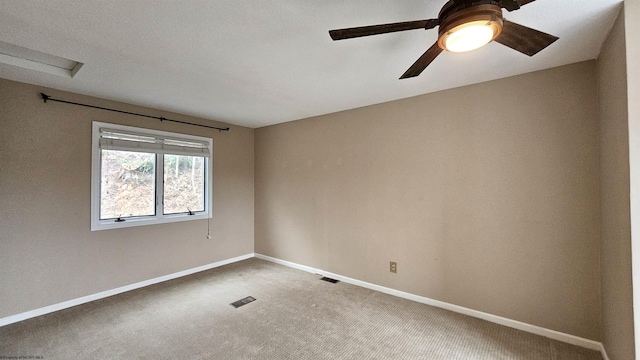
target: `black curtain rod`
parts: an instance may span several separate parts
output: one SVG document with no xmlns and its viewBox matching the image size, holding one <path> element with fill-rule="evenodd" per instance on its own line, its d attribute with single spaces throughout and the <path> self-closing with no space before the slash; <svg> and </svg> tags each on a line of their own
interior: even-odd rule
<svg viewBox="0 0 640 360">
<path fill-rule="evenodd" d="M 108 108 L 85 104 L 62 100 L 53 98 L 41 92 L 41 97 L 45 103 L 48 101 L 52 101 L 75 105 L 98 109 L 110 111 L 132 115 L 150 118 L 156 119 L 162 121 L 166 121 L 178 123 L 195 126 L 203 127 L 217 130 L 220 132 L 224 131 L 228 131 L 231 129 L 229 127 L 223 128 L 193 123 L 161 117 L 142 114 L 114 109 Z"/>
</svg>

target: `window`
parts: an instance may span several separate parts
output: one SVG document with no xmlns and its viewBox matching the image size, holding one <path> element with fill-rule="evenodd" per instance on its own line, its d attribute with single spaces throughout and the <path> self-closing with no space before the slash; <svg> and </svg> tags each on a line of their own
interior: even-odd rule
<svg viewBox="0 0 640 360">
<path fill-rule="evenodd" d="M 93 122 L 92 153 L 92 182 L 91 231 L 153 224 L 209 218 L 211 214 L 211 159 L 212 139 L 98 122 Z"/>
</svg>

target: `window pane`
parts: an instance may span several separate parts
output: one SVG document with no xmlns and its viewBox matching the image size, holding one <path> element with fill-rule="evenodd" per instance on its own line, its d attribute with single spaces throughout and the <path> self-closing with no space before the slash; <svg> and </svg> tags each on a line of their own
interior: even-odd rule
<svg viewBox="0 0 640 360">
<path fill-rule="evenodd" d="M 204 211 L 205 195 L 204 157 L 200 157 L 166 154 L 164 158 L 164 214 L 185 213 L 189 211 Z"/>
<path fill-rule="evenodd" d="M 101 150 L 101 184 L 100 219 L 105 219 L 136 216 L 155 215 L 155 154 L 148 153 L 108 150 Z"/>
</svg>

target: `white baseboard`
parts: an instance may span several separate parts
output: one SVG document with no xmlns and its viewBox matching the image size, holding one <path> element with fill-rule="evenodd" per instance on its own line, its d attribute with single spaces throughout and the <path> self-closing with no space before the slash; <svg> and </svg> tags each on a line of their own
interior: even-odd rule
<svg viewBox="0 0 640 360">
<path fill-rule="evenodd" d="M 287 261 L 260 254 L 256 253 L 253 255 L 257 258 L 275 263 L 296 269 L 315 274 L 321 274 L 320 272 L 321 270 Z"/>
<path fill-rule="evenodd" d="M 483 312 L 452 304 L 405 292 L 362 281 L 287 261 L 256 253 L 254 257 L 304 271 L 336 279 L 344 282 L 399 297 L 473 317 L 534 334 L 560 341 L 592 350 L 601 351 L 605 360 L 608 360 L 603 345 L 599 342 L 564 333 L 530 324 Z"/>
<path fill-rule="evenodd" d="M 0 318 L 0 327 L 31 318 L 71 307 L 100 299 L 162 282 L 178 278 L 225 265 L 254 257 L 253 253 L 248 254 L 186 270 L 151 279 L 90 295 L 33 310 L 2 318 Z"/>
<path fill-rule="evenodd" d="M 604 344 L 601 344 L 601 349 L 600 349 L 603 359 L 604 360 L 610 360 L 607 354 L 605 349 Z"/>
</svg>

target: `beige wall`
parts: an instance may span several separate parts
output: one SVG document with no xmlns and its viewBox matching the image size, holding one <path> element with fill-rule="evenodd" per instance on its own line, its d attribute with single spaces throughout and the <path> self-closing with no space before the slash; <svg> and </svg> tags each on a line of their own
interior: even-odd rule
<svg viewBox="0 0 640 360">
<path fill-rule="evenodd" d="M 599 189 L 597 96 L 595 62 L 591 61 L 413 98 L 257 129 L 255 134 L 256 174 L 256 252 L 385 286 L 595 340 L 600 340 Z M 398 274 L 389 273 L 389 260 L 398 262 Z"/>
<path fill-rule="evenodd" d="M 630 220 L 628 116 L 626 58 L 624 19 L 624 13 L 621 13 L 604 45 L 597 62 L 598 89 L 600 128 L 600 148 L 601 250 L 602 318 L 602 342 L 611 360 L 634 358 L 634 338 L 631 263 L 631 224 Z"/>
<path fill-rule="evenodd" d="M 138 107 L 4 80 L 0 80 L 0 279 L 0 317 L 7 316 L 214 262 L 253 252 L 254 216 L 253 130 L 235 126 L 228 133 L 98 110 L 57 103 L 44 104 L 39 97 L 41 90 L 52 96 L 70 100 L 201 123 L 214 124 L 205 120 Z M 214 141 L 214 187 L 213 198 L 214 216 L 211 222 L 213 240 L 206 240 L 207 221 L 196 221 L 90 232 L 91 124 L 92 120 L 212 137 Z"/>
<path fill-rule="evenodd" d="M 628 114 L 629 120 L 630 172 L 631 214 L 632 254 L 634 303 L 635 347 L 636 358 L 640 358 L 640 65 L 640 17 L 640 0 L 625 0 L 625 26 L 626 46 Z"/>
</svg>

